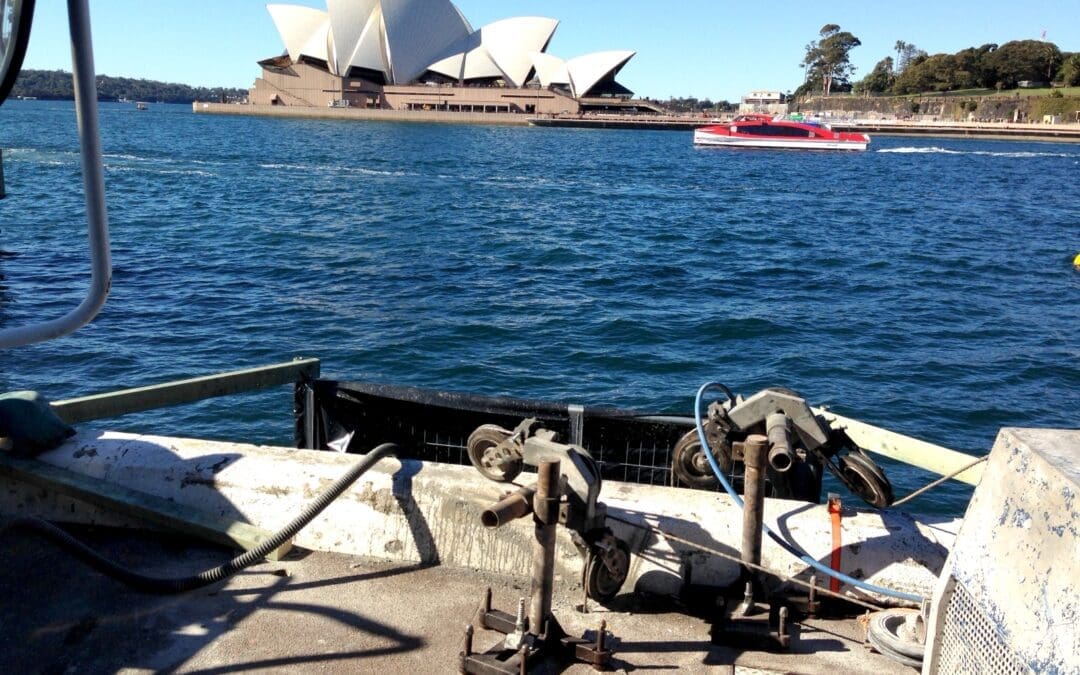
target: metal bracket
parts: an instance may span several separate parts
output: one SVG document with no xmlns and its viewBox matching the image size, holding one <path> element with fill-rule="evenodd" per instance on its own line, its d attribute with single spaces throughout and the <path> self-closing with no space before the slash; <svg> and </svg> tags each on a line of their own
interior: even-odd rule
<svg viewBox="0 0 1080 675">
<path fill-rule="evenodd" d="M 727 414 L 729 420 L 741 431 L 747 431 L 753 426 L 766 421 L 769 415 L 781 411 L 790 419 L 795 430 L 808 450 L 812 450 L 827 443 L 830 438 L 804 399 L 795 395 L 773 389 L 765 389 L 733 407 Z"/>
<path fill-rule="evenodd" d="M 569 528 L 582 534 L 605 527 L 606 509 L 598 500 L 601 484 L 601 479 L 597 465 L 583 448 L 554 442 L 552 433 L 542 430 L 526 439 L 522 450 L 524 464 L 537 467 L 543 459 L 556 459 L 560 460 L 565 483 L 564 494 L 568 502 L 560 512 L 560 522 Z"/>
<path fill-rule="evenodd" d="M 504 639 L 485 652 L 477 653 L 472 650 L 475 631 L 473 622 L 466 626 L 462 650 L 459 654 L 459 672 L 477 675 L 519 675 L 548 659 L 584 662 L 597 671 L 606 670 L 611 660 L 612 652 L 607 646 L 608 638 L 605 621 L 601 621 L 593 639 L 569 637 L 553 615 L 546 621 L 542 635 L 526 633 L 518 648 L 508 647 Z M 488 588 L 474 620 L 480 627 L 498 632 L 508 636 L 514 634 L 519 623 L 513 615 L 491 608 L 491 589 Z"/>
</svg>

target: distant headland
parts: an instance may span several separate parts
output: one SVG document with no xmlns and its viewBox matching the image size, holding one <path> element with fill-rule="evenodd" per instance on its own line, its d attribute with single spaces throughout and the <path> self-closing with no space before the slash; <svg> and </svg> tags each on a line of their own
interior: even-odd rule
<svg viewBox="0 0 1080 675">
<path fill-rule="evenodd" d="M 194 87 L 188 85 L 133 78 L 98 75 L 96 79 L 99 100 L 107 101 L 120 99 L 188 104 L 196 100 L 226 102 L 243 100 L 247 95 L 247 89 Z M 12 92 L 12 98 L 29 98 L 59 100 L 70 100 L 74 99 L 72 73 L 61 70 L 33 70 L 23 69 Z"/>
</svg>

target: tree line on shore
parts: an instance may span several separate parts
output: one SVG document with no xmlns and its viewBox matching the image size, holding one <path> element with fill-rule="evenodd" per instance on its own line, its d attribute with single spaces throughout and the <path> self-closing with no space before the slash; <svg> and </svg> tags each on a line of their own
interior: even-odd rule
<svg viewBox="0 0 1080 675">
<path fill-rule="evenodd" d="M 212 101 L 226 101 L 241 100 L 247 96 L 247 90 L 232 88 L 211 88 L 141 79 L 97 75 L 96 82 L 99 100 L 113 100 L 126 99 L 134 101 L 144 101 L 174 103 L 190 103 L 195 100 Z M 61 70 L 22 70 L 11 93 L 12 97 L 31 97 L 41 99 L 70 100 L 74 98 L 72 74 Z"/>
<path fill-rule="evenodd" d="M 1043 40 L 1018 40 L 999 45 L 990 43 L 961 50 L 953 54 L 929 54 L 915 45 L 902 40 L 895 42 L 896 59 L 891 55 L 882 58 L 862 80 L 853 80 L 855 69 L 850 60 L 850 52 L 862 43 L 855 35 L 836 24 L 826 24 L 819 33 L 819 38 L 807 44 L 801 66 L 804 70 L 804 82 L 793 94 L 798 96 L 847 92 L 859 94 L 900 95 L 973 89 L 1004 90 L 1023 86 L 1080 86 L 1080 53 L 1063 52 L 1054 43 Z"/>
<path fill-rule="evenodd" d="M 739 104 L 723 100 L 715 102 L 708 98 L 700 99 L 688 95 L 688 97 L 672 97 L 667 100 L 654 99 L 647 97 L 643 99 L 659 105 L 670 111 L 681 113 L 706 112 L 732 112 L 738 110 Z"/>
</svg>

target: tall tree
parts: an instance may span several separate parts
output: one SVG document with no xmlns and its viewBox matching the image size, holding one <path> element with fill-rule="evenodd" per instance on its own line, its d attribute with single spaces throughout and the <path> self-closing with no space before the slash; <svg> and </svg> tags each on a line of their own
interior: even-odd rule
<svg viewBox="0 0 1080 675">
<path fill-rule="evenodd" d="M 870 73 L 858 83 L 855 85 L 854 90 L 859 93 L 883 93 L 887 91 L 892 87 L 893 83 L 896 78 L 894 74 L 894 62 L 892 57 L 886 57 L 878 62 Z"/>
<path fill-rule="evenodd" d="M 959 71 L 954 78 L 957 83 L 957 88 L 970 88 L 975 87 L 990 88 L 994 87 L 996 80 L 987 63 L 987 55 L 997 48 L 997 44 L 985 44 L 978 48 L 972 47 L 957 52 L 955 65 Z"/>
<path fill-rule="evenodd" d="M 849 79 L 855 68 L 850 62 L 850 51 L 861 44 L 860 40 L 850 32 L 840 30 L 840 26 L 835 24 L 826 24 L 820 32 L 821 39 L 807 44 L 807 51 L 803 63 L 808 72 L 807 82 L 820 85 L 825 96 L 829 96 L 833 89 L 849 85 Z"/>
<path fill-rule="evenodd" d="M 987 56 L 987 64 L 994 72 L 997 81 L 1005 88 L 1015 87 L 1019 81 L 1043 81 L 1049 79 L 1048 73 L 1053 74 L 1055 68 L 1063 62 L 1060 50 L 1052 43 L 1035 40 L 1022 40 L 1005 43 Z"/>
<path fill-rule="evenodd" d="M 915 44 L 902 41 L 898 41 L 895 47 L 898 51 L 897 68 L 898 72 L 902 72 L 915 63 L 924 60 L 927 56 L 926 52 L 918 48 Z"/>
<path fill-rule="evenodd" d="M 1063 64 L 1058 73 L 1058 79 L 1067 86 L 1075 86 L 1080 85 L 1080 53 L 1073 53 L 1066 57 Z"/>
<path fill-rule="evenodd" d="M 899 72 L 902 55 L 907 46 L 906 42 L 902 40 L 899 40 L 895 43 L 894 48 L 897 53 L 897 57 L 894 63 L 894 75 Z"/>
</svg>

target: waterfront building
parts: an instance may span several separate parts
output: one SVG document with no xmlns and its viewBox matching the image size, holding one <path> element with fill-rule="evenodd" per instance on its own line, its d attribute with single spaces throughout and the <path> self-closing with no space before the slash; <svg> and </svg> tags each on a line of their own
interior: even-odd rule
<svg viewBox="0 0 1080 675">
<path fill-rule="evenodd" d="M 297 5 L 268 5 L 268 10 L 285 46 L 285 53 L 259 62 L 263 71 L 248 94 L 250 104 L 261 105 L 537 114 L 574 114 L 592 111 L 631 111 L 655 109 L 650 103 L 632 100 L 632 92 L 614 79 L 636 53 L 632 51 L 601 51 L 565 60 L 546 52 L 559 21 L 543 17 L 515 17 L 497 21 L 474 30 L 459 9 L 449 0 L 327 0 L 326 11 Z"/>
<path fill-rule="evenodd" d="M 739 109 L 739 113 L 783 114 L 787 112 L 787 104 L 785 95 L 777 91 L 758 90 L 750 92 L 742 97 Z"/>
</svg>

